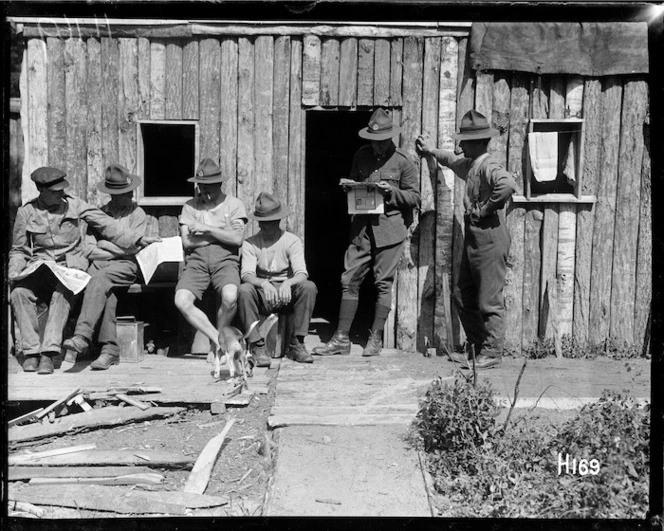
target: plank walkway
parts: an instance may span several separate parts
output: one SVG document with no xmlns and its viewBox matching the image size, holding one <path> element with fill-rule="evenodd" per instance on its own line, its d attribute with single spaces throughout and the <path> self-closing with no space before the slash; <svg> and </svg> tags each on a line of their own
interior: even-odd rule
<svg viewBox="0 0 664 531">
<path fill-rule="evenodd" d="M 81 387 L 84 393 L 104 392 L 111 387 L 121 387 L 137 385 L 144 387 L 160 387 L 162 392 L 149 394 L 131 395 L 145 402 L 150 401 L 161 404 L 178 403 L 207 404 L 219 401 L 232 390 L 232 385 L 223 380 L 229 375 L 222 369 L 221 381 L 215 381 L 212 375 L 213 365 L 207 364 L 205 356 L 194 356 L 188 355 L 172 358 L 155 355 L 146 355 L 142 362 L 127 362 L 114 366 L 105 371 L 94 371 L 89 368 L 90 361 L 80 361 L 71 370 L 63 372 L 57 369 L 53 375 L 46 376 L 23 372 L 13 358 L 9 359 L 8 390 L 8 401 L 13 402 L 36 401 L 50 401 L 57 400 L 77 387 Z M 265 368 L 255 368 L 253 378 L 249 378 L 249 391 L 263 387 L 268 384 L 276 371 L 270 371 Z M 279 362 L 273 362 L 273 366 L 277 366 Z"/>
</svg>

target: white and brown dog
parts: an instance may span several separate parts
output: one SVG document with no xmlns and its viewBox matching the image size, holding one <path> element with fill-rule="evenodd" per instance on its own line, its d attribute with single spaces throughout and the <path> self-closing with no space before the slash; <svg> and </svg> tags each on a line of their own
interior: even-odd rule
<svg viewBox="0 0 664 531">
<path fill-rule="evenodd" d="M 251 324 L 245 334 L 235 327 L 227 326 L 220 331 L 218 339 L 220 347 L 214 355 L 214 378 L 219 380 L 222 364 L 227 364 L 231 378 L 239 377 L 243 384 L 248 389 L 247 378 L 253 375 L 254 360 L 252 355 L 249 351 L 247 340 L 250 336 L 257 339 L 266 337 L 272 327 L 278 320 L 277 315 L 271 314 Z"/>
</svg>

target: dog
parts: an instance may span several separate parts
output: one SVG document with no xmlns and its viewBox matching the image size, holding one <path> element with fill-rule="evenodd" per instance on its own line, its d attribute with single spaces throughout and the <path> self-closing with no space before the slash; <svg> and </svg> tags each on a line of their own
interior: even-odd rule
<svg viewBox="0 0 664 531">
<path fill-rule="evenodd" d="M 247 377 L 252 377 L 255 364 L 252 355 L 249 351 L 247 339 L 251 337 L 256 339 L 265 338 L 278 319 L 273 313 L 257 321 L 253 322 L 245 333 L 232 326 L 225 326 L 219 333 L 218 342 L 220 347 L 214 354 L 214 378 L 219 379 L 223 362 L 227 364 L 231 379 L 235 378 L 237 374 L 245 388 L 248 389 Z"/>
</svg>

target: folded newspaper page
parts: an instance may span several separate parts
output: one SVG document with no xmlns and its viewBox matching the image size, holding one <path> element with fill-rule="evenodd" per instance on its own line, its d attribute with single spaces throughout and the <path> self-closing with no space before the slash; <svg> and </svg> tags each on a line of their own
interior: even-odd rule
<svg viewBox="0 0 664 531">
<path fill-rule="evenodd" d="M 10 279 L 15 281 L 22 280 L 33 274 L 39 269 L 43 267 L 49 269 L 60 283 L 75 294 L 79 293 L 85 288 L 91 277 L 86 273 L 80 270 L 59 265 L 55 261 L 38 260 L 31 263 L 18 275 Z"/>
<path fill-rule="evenodd" d="M 145 283 L 148 284 L 160 264 L 168 262 L 184 262 L 184 254 L 180 235 L 173 237 L 163 238 L 160 242 L 152 243 L 142 250 L 136 255 L 137 261 L 141 270 Z"/>
</svg>

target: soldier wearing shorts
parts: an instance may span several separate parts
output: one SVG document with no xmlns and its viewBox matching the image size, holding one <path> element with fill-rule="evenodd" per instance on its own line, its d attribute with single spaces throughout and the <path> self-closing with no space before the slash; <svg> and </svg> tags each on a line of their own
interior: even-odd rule
<svg viewBox="0 0 664 531">
<path fill-rule="evenodd" d="M 210 339 L 212 349 L 216 352 L 219 348 L 218 333 L 225 326 L 229 326 L 236 312 L 238 292 L 240 281 L 239 269 L 240 253 L 247 217 L 244 205 L 240 200 L 224 193 L 223 184 L 230 176 L 222 176 L 219 166 L 210 159 L 204 159 L 200 164 L 194 177 L 187 179 L 197 185 L 198 191 L 196 197 L 185 203 L 179 220 L 181 237 L 185 253 L 185 265 L 176 286 L 175 305 L 189 323 Z M 205 313 L 195 305 L 195 300 L 200 300 L 210 284 L 221 298 L 221 304 L 217 313 L 216 326 L 212 324 Z"/>
</svg>

